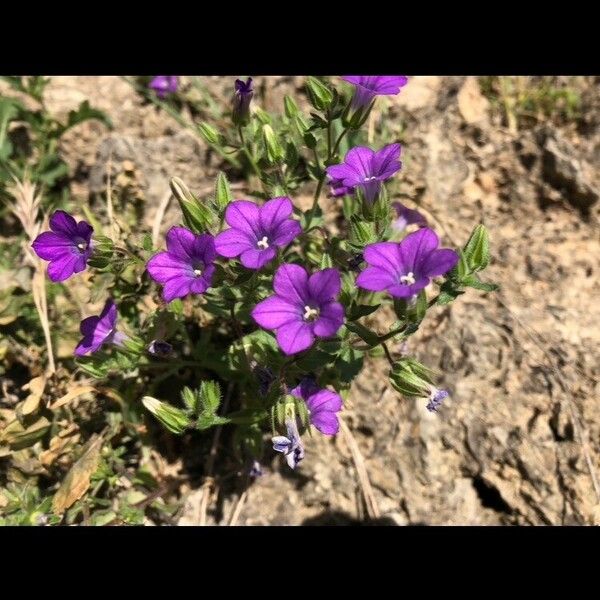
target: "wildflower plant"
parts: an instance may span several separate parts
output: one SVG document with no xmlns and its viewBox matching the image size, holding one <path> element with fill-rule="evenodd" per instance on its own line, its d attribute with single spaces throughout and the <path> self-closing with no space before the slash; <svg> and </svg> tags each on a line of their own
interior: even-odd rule
<svg viewBox="0 0 600 600">
<path fill-rule="evenodd" d="M 261 109 L 252 78 L 231 80 L 231 105 L 226 108 L 227 121 L 204 119 L 194 128 L 221 157 L 227 156 L 229 176 L 243 183 L 243 193 L 234 192 L 224 171 L 217 176 L 213 195 L 198 197 L 181 179 L 171 179 L 171 190 L 179 205 L 180 222 L 155 244 L 148 233 L 123 224 L 119 217 L 89 222 L 77 211 L 52 213 L 49 230 L 41 232 L 31 246 L 48 265 L 50 280 L 68 286 L 71 279 L 85 276 L 97 302 L 106 304 L 100 313 L 89 311 L 80 323 L 81 341 L 72 349 L 79 369 L 122 392 L 140 422 L 146 414 L 176 436 L 223 426 L 237 428 L 231 440 L 251 479 L 260 475 L 266 454 L 280 452 L 291 469 L 310 458 L 310 429 L 328 437 L 337 434 L 353 381 L 370 360 L 388 360 L 390 384 L 403 396 L 415 398 L 432 412 L 451 409 L 447 391 L 437 388 L 433 372 L 400 348 L 419 328 L 427 314 L 456 299 L 470 287 L 486 292 L 496 287 L 479 279 L 490 258 L 486 227 L 477 224 L 463 248 L 450 248 L 419 211 L 399 203 L 387 187 L 402 176 L 401 153 L 409 152 L 393 139 L 366 146 L 361 130 L 379 95 L 396 95 L 411 82 L 402 76 L 350 76 L 342 78 L 307 78 L 308 113 L 287 95 L 279 115 Z M 176 77 L 158 76 L 149 85 L 160 98 L 182 89 Z M 302 208 L 300 198 L 308 188 L 312 195 L 311 204 Z"/>
</svg>

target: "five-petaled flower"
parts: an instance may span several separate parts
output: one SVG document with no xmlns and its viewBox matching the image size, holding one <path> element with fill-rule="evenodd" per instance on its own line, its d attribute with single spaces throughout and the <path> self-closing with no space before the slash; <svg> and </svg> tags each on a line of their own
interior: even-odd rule
<svg viewBox="0 0 600 600">
<path fill-rule="evenodd" d="M 309 275 L 303 267 L 293 264 L 285 264 L 278 268 L 273 279 L 273 286 L 275 294 L 258 303 L 252 312 L 252 316 L 261 327 L 270 330 L 276 330 L 277 343 L 286 355 L 291 355 L 307 349 L 313 344 L 315 337 L 331 337 L 339 330 L 344 320 L 344 307 L 336 300 L 341 288 L 340 274 L 336 269 L 328 268 Z"/>
<path fill-rule="evenodd" d="M 295 418 L 289 417 L 286 420 L 287 436 L 275 436 L 272 438 L 273 448 L 276 451 L 281 452 L 285 455 L 287 463 L 290 468 L 295 469 L 303 459 L 305 454 L 304 448 L 299 434 Z"/>
<path fill-rule="evenodd" d="M 362 188 L 367 202 L 374 202 L 380 190 L 382 182 L 390 178 L 401 169 L 402 164 L 399 160 L 401 149 L 401 145 L 397 143 L 386 146 L 379 151 L 375 151 L 367 147 L 355 147 L 347 152 L 343 163 L 331 166 L 326 169 L 333 195 L 337 196 L 351 193 L 357 188 Z"/>
<path fill-rule="evenodd" d="M 164 75 L 160 76 L 156 76 L 150 81 L 149 87 L 155 91 L 159 98 L 163 99 L 169 94 L 177 92 L 179 81 L 178 76 L 167 76 Z"/>
<path fill-rule="evenodd" d="M 231 228 L 216 235 L 215 246 L 217 253 L 224 257 L 231 258 L 239 256 L 242 264 L 249 269 L 260 269 L 276 257 L 277 248 L 285 246 L 294 240 L 302 231 L 299 222 L 292 219 L 293 206 L 291 200 L 286 197 L 278 197 L 270 200 L 260 207 L 254 203 L 246 200 L 234 201 L 228 205 L 225 214 L 225 220 Z"/>
<path fill-rule="evenodd" d="M 345 76 L 342 79 L 354 85 L 355 89 L 351 104 L 352 108 L 358 110 L 369 106 L 376 96 L 381 95 L 397 95 L 402 87 L 408 82 L 407 76 L 383 76 L 363 75 L 361 76 Z"/>
<path fill-rule="evenodd" d="M 63 210 L 56 210 L 50 219 L 50 227 L 52 231 L 40 233 L 32 244 L 33 249 L 40 258 L 50 261 L 48 268 L 48 274 L 51 280 L 55 282 L 64 281 L 72 275 L 84 270 L 92 252 L 91 238 L 93 231 L 93 227 L 85 221 L 76 222 L 74 218 Z"/>
<path fill-rule="evenodd" d="M 243 125 L 247 123 L 250 112 L 250 104 L 254 91 L 253 89 L 252 78 L 249 77 L 245 83 L 243 80 L 237 79 L 235 82 L 235 89 L 233 101 L 232 116 L 233 122 L 237 125 Z"/>
<path fill-rule="evenodd" d="M 306 377 L 294 388 L 288 392 L 292 395 L 303 399 L 309 411 L 310 421 L 320 432 L 326 435 L 335 435 L 339 430 L 339 421 L 336 413 L 340 411 L 343 405 L 341 397 L 336 393 L 327 389 L 320 389 L 317 385 L 314 379 Z"/>
<path fill-rule="evenodd" d="M 216 255 L 213 235 L 207 234 L 197 235 L 183 227 L 172 227 L 167 234 L 167 250 L 154 256 L 148 261 L 147 269 L 153 279 L 163 285 L 163 297 L 166 302 L 171 302 L 174 298 L 184 297 L 189 294 L 202 294 L 210 287 L 215 269 L 214 262 Z"/>
<path fill-rule="evenodd" d="M 112 299 L 108 299 L 102 311 L 99 316 L 91 316 L 81 321 L 80 328 L 80 332 L 84 336 L 75 349 L 75 355 L 80 356 L 98 351 L 103 344 L 115 344 L 120 345 L 126 337 L 124 334 L 116 330 L 117 312 L 117 307 Z"/>
<path fill-rule="evenodd" d="M 394 202 L 392 204 L 397 216 L 392 222 L 392 227 L 398 231 L 404 231 L 409 226 L 415 224 L 421 227 L 427 227 L 427 220 L 419 211 L 409 208 L 399 202 Z"/>
<path fill-rule="evenodd" d="M 450 249 L 438 249 L 439 239 L 435 232 L 427 227 L 410 234 L 399 243 L 383 242 L 367 245 L 364 251 L 364 259 L 370 266 L 361 272 L 356 281 L 358 286 L 369 291 L 386 291 L 397 298 L 412 298 L 429 284 L 431 278 L 445 274 L 457 264 L 459 257 L 457 253 Z"/>
</svg>

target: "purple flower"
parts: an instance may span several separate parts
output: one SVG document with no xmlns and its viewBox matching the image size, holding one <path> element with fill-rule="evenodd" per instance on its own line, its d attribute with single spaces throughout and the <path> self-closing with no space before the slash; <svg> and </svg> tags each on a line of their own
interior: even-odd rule
<svg viewBox="0 0 600 600">
<path fill-rule="evenodd" d="M 96 352 L 102 345 L 111 343 L 120 345 L 126 337 L 124 334 L 116 331 L 117 312 L 117 308 L 112 299 L 108 299 L 100 315 L 89 317 L 81 321 L 80 328 L 80 332 L 84 336 L 75 349 L 75 355 L 82 356 L 88 353 Z"/>
<path fill-rule="evenodd" d="M 344 307 L 335 300 L 340 291 L 341 286 L 340 273 L 335 269 L 329 268 L 316 272 L 310 276 L 303 267 L 293 264 L 286 264 L 279 267 L 274 275 L 273 284 L 275 294 L 258 303 L 252 312 L 252 316 L 261 327 L 270 330 L 276 330 L 277 343 L 286 355 L 298 353 L 308 348 L 313 344 L 315 337 L 329 337 L 335 335 L 344 322 Z"/>
<path fill-rule="evenodd" d="M 294 418 L 286 418 L 287 436 L 274 436 L 272 439 L 273 445 L 273 449 L 278 452 L 282 452 L 285 456 L 289 467 L 295 469 L 304 457 L 304 448 L 298 430 L 296 422 Z"/>
<path fill-rule="evenodd" d="M 342 400 L 339 395 L 327 389 L 319 389 L 315 381 L 310 378 L 304 378 L 296 388 L 292 389 L 289 393 L 304 400 L 309 411 L 310 417 L 310 422 L 322 433 L 326 435 L 334 435 L 338 433 L 339 429 L 339 421 L 336 413 L 340 411 L 342 407 Z"/>
<path fill-rule="evenodd" d="M 429 401 L 425 408 L 431 412 L 436 412 L 441 405 L 444 399 L 446 399 L 449 395 L 448 391 L 432 387 L 431 393 L 429 397 Z"/>
<path fill-rule="evenodd" d="M 159 98 L 163 99 L 169 94 L 177 92 L 179 81 L 178 76 L 156 76 L 150 81 L 149 87 L 155 91 Z"/>
<path fill-rule="evenodd" d="M 215 269 L 214 262 L 216 255 L 214 240 L 213 236 L 209 234 L 196 235 L 185 227 L 172 227 L 167 234 L 167 250 L 152 257 L 147 264 L 147 269 L 153 279 L 157 282 L 163 284 L 163 297 L 166 303 L 176 298 L 183 297 L 191 293 L 202 294 L 210 287 Z"/>
<path fill-rule="evenodd" d="M 250 478 L 255 479 L 262 476 L 263 474 L 262 466 L 258 460 L 253 460 L 253 462 L 250 469 L 248 474 Z"/>
<path fill-rule="evenodd" d="M 233 101 L 232 118 L 233 122 L 237 125 L 242 125 L 246 124 L 248 120 L 250 103 L 253 96 L 252 78 L 248 78 L 246 82 L 239 79 L 235 80 L 235 89 Z"/>
<path fill-rule="evenodd" d="M 355 92 L 350 106 L 355 110 L 359 110 L 369 106 L 376 96 L 381 95 L 397 95 L 402 87 L 408 82 L 407 76 L 382 76 L 365 75 L 361 76 L 346 76 L 341 78 L 355 86 Z"/>
<path fill-rule="evenodd" d="M 400 143 L 386 146 L 377 152 L 365 147 L 355 147 L 348 151 L 343 163 L 326 168 L 334 196 L 352 192 L 358 187 L 364 190 L 365 197 L 368 202 L 373 202 L 378 194 L 383 181 L 393 176 L 403 166 L 399 160 L 401 149 Z"/>
<path fill-rule="evenodd" d="M 400 298 L 410 298 L 417 294 L 429 284 L 431 278 L 445 274 L 457 264 L 459 257 L 455 251 L 448 249 L 438 249 L 439 241 L 438 237 L 434 231 L 428 228 L 423 228 L 410 234 L 399 243 L 383 242 L 368 245 L 364 251 L 364 258 L 370 266 L 361 272 L 356 281 L 358 286 L 369 291 L 381 291 L 385 290 L 393 296 Z"/>
<path fill-rule="evenodd" d="M 148 347 L 148 352 L 154 356 L 165 357 L 169 355 L 172 351 L 172 345 L 165 341 L 156 339 L 151 342 Z"/>
<path fill-rule="evenodd" d="M 396 211 L 397 217 L 392 223 L 392 227 L 398 231 L 404 231 L 409 225 L 416 224 L 420 227 L 427 227 L 427 220 L 421 213 L 416 210 L 408 208 L 398 201 L 391 204 Z"/>
<path fill-rule="evenodd" d="M 234 201 L 228 205 L 225 214 L 225 220 L 231 228 L 218 234 L 215 239 L 215 246 L 217 253 L 224 257 L 231 258 L 239 256 L 242 264 L 249 269 L 260 269 L 268 263 L 276 256 L 277 248 L 286 246 L 302 232 L 300 223 L 290 218 L 294 207 L 288 197 L 278 197 L 268 201 L 260 207 L 254 203 L 246 200 Z"/>
<path fill-rule="evenodd" d="M 72 216 L 61 210 L 56 210 L 50 219 L 51 232 L 44 232 L 37 236 L 32 245 L 33 249 L 40 258 L 50 261 L 48 268 L 48 274 L 51 280 L 55 282 L 64 281 L 74 274 L 83 271 L 92 252 L 91 236 L 93 232 L 93 227 L 85 221 L 76 222 Z"/>
</svg>

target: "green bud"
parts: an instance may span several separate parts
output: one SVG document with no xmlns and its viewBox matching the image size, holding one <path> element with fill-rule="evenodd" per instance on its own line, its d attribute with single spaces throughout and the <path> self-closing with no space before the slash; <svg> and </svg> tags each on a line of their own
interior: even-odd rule
<svg viewBox="0 0 600 600">
<path fill-rule="evenodd" d="M 215 145 L 219 145 L 221 140 L 220 139 L 220 135 L 217 130 L 206 122 L 200 122 L 198 125 L 199 132 L 202 137 L 208 144 Z"/>
<path fill-rule="evenodd" d="M 475 227 L 463 251 L 465 259 L 472 272 L 483 270 L 488 266 L 490 260 L 489 243 L 489 238 L 487 230 L 484 225 L 480 224 Z"/>
<path fill-rule="evenodd" d="M 229 182 L 226 176 L 223 172 L 219 172 L 217 176 L 215 187 L 215 201 L 217 206 L 219 210 L 223 210 L 232 200 L 232 195 L 230 187 Z"/>
<path fill-rule="evenodd" d="M 422 397 L 428 395 L 430 388 L 430 380 L 429 371 L 417 361 L 413 359 L 406 358 L 396 362 L 389 375 L 392 386 L 403 395 L 409 397 Z"/>
<path fill-rule="evenodd" d="M 284 152 L 275 133 L 270 125 L 267 124 L 263 126 L 263 138 L 266 150 L 268 161 L 273 164 L 280 162 L 284 156 Z"/>
<path fill-rule="evenodd" d="M 362 249 L 365 245 L 376 242 L 377 238 L 374 224 L 364 220 L 359 215 L 353 215 L 351 219 L 349 240 L 349 244 L 356 249 Z"/>
<path fill-rule="evenodd" d="M 315 77 L 308 77 L 307 79 L 306 86 L 311 104 L 318 110 L 323 111 L 328 109 L 333 102 L 334 96 L 331 90 Z"/>
<path fill-rule="evenodd" d="M 105 236 L 95 236 L 93 242 L 93 251 L 87 263 L 92 267 L 98 269 L 106 269 L 111 263 L 115 255 L 113 240 Z"/>
<path fill-rule="evenodd" d="M 290 96 L 286 95 L 284 98 L 284 106 L 285 114 L 289 119 L 293 119 L 295 117 L 299 114 L 299 110 L 297 105 L 294 99 Z"/>
<path fill-rule="evenodd" d="M 425 290 L 421 290 L 416 298 L 409 300 L 402 298 L 394 298 L 393 304 L 396 315 L 400 321 L 411 323 L 420 323 L 425 316 L 428 306 Z"/>
<path fill-rule="evenodd" d="M 209 205 L 203 203 L 192 193 L 181 179 L 177 178 L 172 178 L 170 182 L 171 191 L 177 200 L 181 208 L 186 226 L 195 233 L 201 233 L 205 231 L 210 227 L 214 220 L 215 216 Z"/>
<path fill-rule="evenodd" d="M 143 405 L 171 432 L 177 434 L 182 434 L 191 424 L 189 417 L 182 410 L 149 396 L 145 396 L 142 400 Z"/>
</svg>

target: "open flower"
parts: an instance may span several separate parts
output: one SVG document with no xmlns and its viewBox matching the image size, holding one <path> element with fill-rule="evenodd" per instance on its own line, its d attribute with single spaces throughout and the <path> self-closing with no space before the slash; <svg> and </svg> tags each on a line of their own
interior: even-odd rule
<svg viewBox="0 0 600 600">
<path fill-rule="evenodd" d="M 215 248 L 219 255 L 229 258 L 240 256 L 241 264 L 250 269 L 260 269 L 276 256 L 277 248 L 286 246 L 300 234 L 302 230 L 299 223 L 291 218 L 293 207 L 291 200 L 286 197 L 278 197 L 268 201 L 260 207 L 254 203 L 246 200 L 234 201 L 228 205 L 225 214 L 225 220 L 231 228 L 218 234 L 215 239 Z"/>
<path fill-rule="evenodd" d="M 103 344 L 115 344 L 120 345 L 126 337 L 123 333 L 116 331 L 117 312 L 117 308 L 112 299 L 108 299 L 102 311 L 99 316 L 91 316 L 81 321 L 80 328 L 80 332 L 84 336 L 75 349 L 75 355 L 80 356 L 98 351 Z"/>
<path fill-rule="evenodd" d="M 156 76 L 150 81 L 149 87 L 155 91 L 159 98 L 163 99 L 169 94 L 177 92 L 179 81 L 179 76 Z"/>
<path fill-rule="evenodd" d="M 382 76 L 364 75 L 362 76 L 345 76 L 342 79 L 354 85 L 355 89 L 354 95 L 352 99 L 351 107 L 356 110 L 368 107 L 377 95 L 397 95 L 402 87 L 408 82 L 407 76 Z"/>
<path fill-rule="evenodd" d="M 441 405 L 444 400 L 450 395 L 446 390 L 435 388 L 437 387 L 431 386 L 431 392 L 428 398 L 429 401 L 425 408 L 431 412 L 436 412 Z"/>
<path fill-rule="evenodd" d="M 309 378 L 304 378 L 298 385 L 289 392 L 292 395 L 303 399 L 309 411 L 310 421 L 320 432 L 326 435 L 335 435 L 339 430 L 339 421 L 336 413 L 340 411 L 343 403 L 341 397 L 336 393 L 327 389 L 319 389 L 314 379 Z"/>
<path fill-rule="evenodd" d="M 368 202 L 374 202 L 380 190 L 382 182 L 390 178 L 401 169 L 402 164 L 399 160 L 401 149 L 401 145 L 397 143 L 386 146 L 379 151 L 375 151 L 367 147 L 355 147 L 349 150 L 341 164 L 331 166 L 326 169 L 330 182 L 333 195 L 341 195 L 353 192 L 358 186 L 364 190 L 365 197 Z"/>
<path fill-rule="evenodd" d="M 456 265 L 459 259 L 458 253 L 450 249 L 438 249 L 439 241 L 438 237 L 434 231 L 428 228 L 423 228 L 410 234 L 399 243 L 384 242 L 367 245 L 364 251 L 364 259 L 370 266 L 361 272 L 356 281 L 358 286 L 369 291 L 381 291 L 385 290 L 393 296 L 400 298 L 409 298 L 417 294 L 428 285 L 432 277 L 444 275 Z"/>
<path fill-rule="evenodd" d="M 252 316 L 261 327 L 270 330 L 276 330 L 276 336 L 279 346 L 287 356 L 307 349 L 313 344 L 315 337 L 331 337 L 339 330 L 344 320 L 344 307 L 335 300 L 340 291 L 341 286 L 340 273 L 335 269 L 329 268 L 316 272 L 310 276 L 303 267 L 293 264 L 286 264 L 279 267 L 274 276 L 273 283 L 275 294 L 258 303 L 252 312 Z"/>
<path fill-rule="evenodd" d="M 215 269 L 214 262 L 216 255 L 213 235 L 207 234 L 197 235 L 183 227 L 172 227 L 167 234 L 167 250 L 152 257 L 147 264 L 147 269 L 151 277 L 157 282 L 163 285 L 163 297 L 166 302 L 171 302 L 174 298 L 184 297 L 190 293 L 202 294 L 210 287 Z"/>
<path fill-rule="evenodd" d="M 250 112 L 250 104 L 253 94 L 252 78 L 249 77 L 245 83 L 243 80 L 237 79 L 235 82 L 235 89 L 233 101 L 232 118 L 235 125 L 243 125 L 247 123 Z"/>
<path fill-rule="evenodd" d="M 74 274 L 84 270 L 92 252 L 91 238 L 93 231 L 93 227 L 85 221 L 76 222 L 74 218 L 64 211 L 58 210 L 50 217 L 50 227 L 52 231 L 42 233 L 33 241 L 32 246 L 37 255 L 42 259 L 50 261 L 48 268 L 48 274 L 51 280 L 55 282 L 64 281 Z"/>
<path fill-rule="evenodd" d="M 398 231 L 403 231 L 410 225 L 416 224 L 420 227 L 427 227 L 427 220 L 419 211 L 409 208 L 399 202 L 393 202 L 392 206 L 396 212 L 397 218 L 393 220 L 392 225 L 393 228 Z"/>
<path fill-rule="evenodd" d="M 304 448 L 299 434 L 295 418 L 288 417 L 286 420 L 287 436 L 276 436 L 272 437 L 273 449 L 278 452 L 282 452 L 285 456 L 289 467 L 295 469 L 303 459 L 305 454 Z"/>
</svg>

